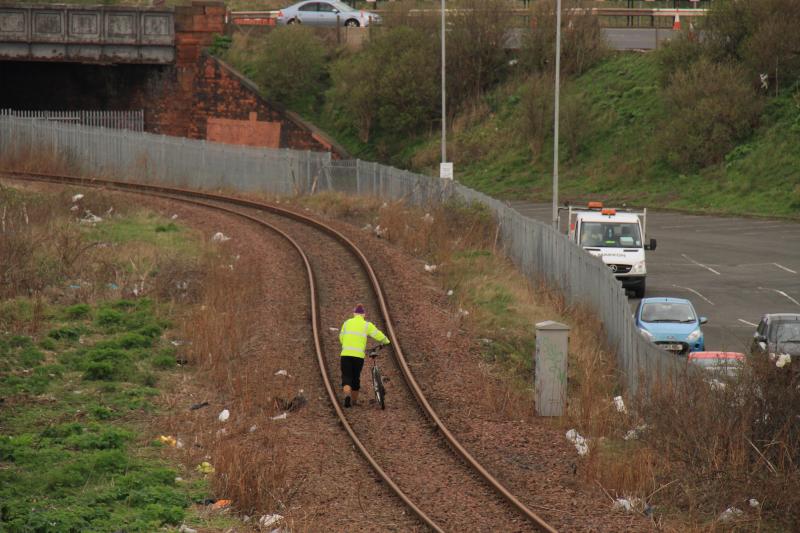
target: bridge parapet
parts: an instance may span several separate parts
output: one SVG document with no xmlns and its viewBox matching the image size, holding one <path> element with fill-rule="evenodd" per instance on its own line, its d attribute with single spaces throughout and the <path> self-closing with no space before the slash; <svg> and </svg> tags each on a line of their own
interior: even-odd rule
<svg viewBox="0 0 800 533">
<path fill-rule="evenodd" d="M 0 60 L 37 61 L 72 61 L 81 62 L 167 64 L 175 61 L 175 12 L 169 8 L 147 8 L 132 6 L 92 6 L 53 4 L 0 4 Z"/>
</svg>

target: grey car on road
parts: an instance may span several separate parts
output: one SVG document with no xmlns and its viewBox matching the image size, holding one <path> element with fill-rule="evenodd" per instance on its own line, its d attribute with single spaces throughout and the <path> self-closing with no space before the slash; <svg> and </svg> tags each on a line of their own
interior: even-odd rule
<svg viewBox="0 0 800 533">
<path fill-rule="evenodd" d="M 279 10 L 277 17 L 277 23 L 281 25 L 298 24 L 320 27 L 334 27 L 338 26 L 355 27 L 364 27 L 381 22 L 380 16 L 369 11 L 357 10 L 337 0 L 305 0 Z"/>
</svg>

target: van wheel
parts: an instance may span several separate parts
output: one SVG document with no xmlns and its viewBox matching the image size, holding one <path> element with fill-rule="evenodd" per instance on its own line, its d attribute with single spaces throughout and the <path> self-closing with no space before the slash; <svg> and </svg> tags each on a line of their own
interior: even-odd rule
<svg viewBox="0 0 800 533">
<path fill-rule="evenodd" d="M 646 286 L 644 280 L 639 288 L 638 288 L 634 291 L 635 297 L 640 299 L 644 298 L 645 294 Z"/>
</svg>

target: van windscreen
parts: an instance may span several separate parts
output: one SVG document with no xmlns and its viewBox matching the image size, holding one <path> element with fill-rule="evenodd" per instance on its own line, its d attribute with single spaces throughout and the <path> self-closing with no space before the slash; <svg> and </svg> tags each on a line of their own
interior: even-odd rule
<svg viewBox="0 0 800 533">
<path fill-rule="evenodd" d="M 642 242 L 638 224 L 634 223 L 606 222 L 584 222 L 581 224 L 580 245 L 586 247 L 638 248 L 642 248 Z"/>
</svg>

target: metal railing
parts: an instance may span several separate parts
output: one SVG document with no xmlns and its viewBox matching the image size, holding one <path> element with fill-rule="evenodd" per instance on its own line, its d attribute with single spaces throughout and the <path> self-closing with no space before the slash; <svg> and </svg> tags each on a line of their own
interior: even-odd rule
<svg viewBox="0 0 800 533">
<path fill-rule="evenodd" d="M 0 117 L 12 117 L 49 120 L 58 122 L 116 129 L 125 129 L 138 132 L 144 132 L 144 110 L 112 111 L 86 110 L 61 110 L 57 111 L 47 110 L 26 110 L 0 109 Z"/>
<path fill-rule="evenodd" d="M 196 140 L 7 117 L 0 117 L 0 168 L 35 149 L 43 161 L 49 155 L 72 164 L 71 171 L 82 175 L 213 190 L 222 189 L 280 194 L 310 194 L 326 190 L 400 200 L 423 206 L 453 199 L 481 203 L 491 210 L 499 224 L 503 245 L 508 256 L 532 283 L 541 278 L 561 289 L 569 303 L 588 305 L 602 321 L 609 345 L 615 349 L 623 383 L 632 393 L 660 378 L 673 375 L 686 367 L 676 357 L 655 347 L 637 332 L 627 298 L 619 283 L 602 261 L 588 254 L 550 226 L 524 216 L 502 202 L 451 181 L 425 176 L 375 163 L 358 160 L 333 160 L 328 153 L 233 146 Z"/>
</svg>

